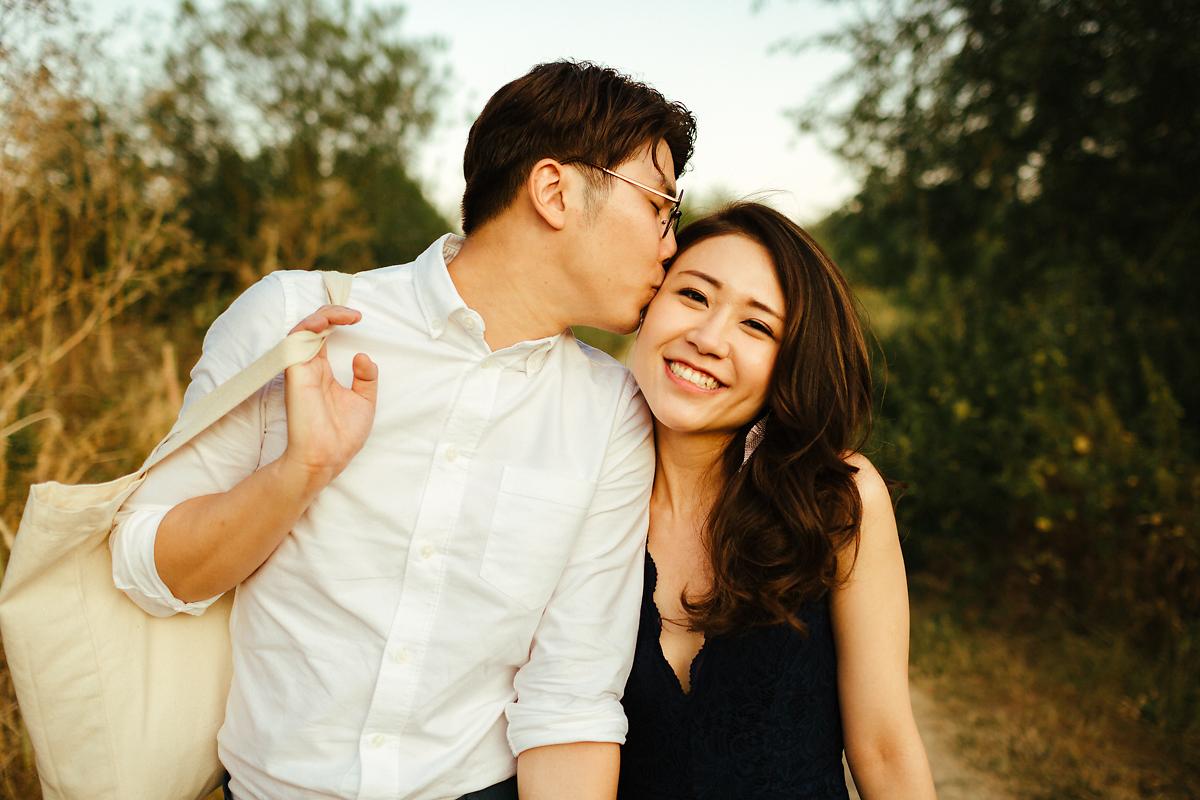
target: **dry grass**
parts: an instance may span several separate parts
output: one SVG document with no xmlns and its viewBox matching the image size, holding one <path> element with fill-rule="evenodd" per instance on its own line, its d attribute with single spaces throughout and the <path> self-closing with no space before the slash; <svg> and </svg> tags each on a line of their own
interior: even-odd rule
<svg viewBox="0 0 1200 800">
<path fill-rule="evenodd" d="M 152 167 L 145 154 L 156 152 L 153 144 L 133 138 L 137 125 L 123 124 L 56 71 L 38 67 L 21 74 L 0 54 L 0 452 L 0 566 L 6 564 L 30 484 L 51 479 L 70 483 L 108 480 L 134 469 L 173 422 L 181 401 L 180 367 L 190 365 L 199 351 L 200 333 L 218 309 L 207 291 L 187 313 L 148 318 L 145 309 L 167 290 L 203 287 L 203 280 L 185 279 L 185 272 L 212 261 L 189 232 L 172 173 Z M 279 265 L 309 264 L 348 243 L 366 243 L 372 233 L 356 212 L 348 186 L 327 178 L 302 198 L 270 197 L 257 230 L 249 236 L 244 256 L 225 260 L 220 267 L 244 287 Z M 0 660 L 0 797 L 34 798 L 40 795 L 32 751 L 21 721 L 6 663 Z M 64 64 L 82 71 L 77 59 Z"/>
<path fill-rule="evenodd" d="M 1007 779 L 1017 796 L 1030 799 L 1073 798 L 1104 800 L 1131 800 L 1145 798 L 1190 798 L 1200 796 L 1200 771 L 1195 764 L 1196 745 L 1164 733 L 1140 717 L 1136 698 L 1129 698 L 1118 677 L 1136 669 L 1137 655 L 1062 632 L 1051 636 L 1043 632 L 1016 634 L 983 624 L 946 599 L 941 590 L 930 591 L 919 583 L 914 584 L 913 682 L 932 696 L 947 715 L 956 719 L 958 749 L 972 766 Z"/>
<path fill-rule="evenodd" d="M 13 19 L 39 31 L 70 4 L 49 0 L 13 4 L 0 0 L 0 147 L 0 569 L 7 561 L 30 484 L 51 479 L 71 483 L 107 480 L 134 469 L 173 421 L 181 400 L 180 368 L 189 366 L 199 351 L 200 333 L 223 304 L 215 286 L 247 285 L 273 269 L 314 264 L 334 253 L 366 251 L 374 234 L 351 187 L 330 176 L 264 197 L 253 228 L 236 232 L 239 240 L 217 254 L 190 233 L 183 209 L 190 188 L 178 184 L 186 158 L 167 152 L 151 114 L 131 103 L 96 101 L 85 87 L 103 82 L 104 59 L 71 47 L 21 54 L 4 43 L 16 41 Z M 16 702 L 6 662 L 0 660 L 0 797 L 39 797 L 34 760 Z M 172 313 L 148 314 L 170 290 Z"/>
<path fill-rule="evenodd" d="M 29 483 L 52 479 L 71 482 L 112 478 L 134 467 L 172 421 L 180 399 L 178 356 L 162 329 L 134 318 L 140 302 L 160 290 L 168 278 L 195 263 L 196 252 L 175 211 L 170 183 L 148 171 L 117 132 L 104 125 L 88 102 L 63 94 L 42 74 L 8 95 L 0 122 L 0 375 L 0 554 L 6 564 Z M 5 664 L 0 669 L 0 794 L 17 799 L 40 796 L 33 759 Z"/>
</svg>

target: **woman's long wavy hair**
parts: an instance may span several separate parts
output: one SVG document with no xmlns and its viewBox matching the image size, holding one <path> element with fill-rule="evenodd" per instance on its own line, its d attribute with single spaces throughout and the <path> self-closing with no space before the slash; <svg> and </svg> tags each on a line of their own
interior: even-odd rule
<svg viewBox="0 0 1200 800">
<path fill-rule="evenodd" d="M 761 204 L 742 201 L 692 223 L 679 234 L 677 257 L 703 240 L 730 234 L 745 236 L 769 251 L 785 300 L 785 322 L 764 408 L 757 419 L 748 422 L 726 448 L 719 465 L 724 485 L 708 517 L 704 534 L 714 582 L 705 594 L 682 600 L 691 628 L 710 634 L 728 634 L 757 626 L 782 623 L 807 633 L 798 613 L 804 602 L 817 598 L 838 583 L 838 558 L 856 558 L 862 506 L 847 455 L 861 450 L 870 429 L 872 387 L 867 349 L 854 298 L 841 271 L 808 233 L 785 216 Z M 763 421 L 766 435 L 743 466 L 745 439 L 753 424 Z"/>
</svg>

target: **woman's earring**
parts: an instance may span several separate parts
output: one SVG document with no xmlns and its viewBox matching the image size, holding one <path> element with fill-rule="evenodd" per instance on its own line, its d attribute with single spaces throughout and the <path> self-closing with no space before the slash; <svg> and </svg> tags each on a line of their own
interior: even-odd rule
<svg viewBox="0 0 1200 800">
<path fill-rule="evenodd" d="M 743 462 L 743 467 L 765 436 L 766 422 L 765 416 L 753 425 L 746 435 Z"/>
</svg>

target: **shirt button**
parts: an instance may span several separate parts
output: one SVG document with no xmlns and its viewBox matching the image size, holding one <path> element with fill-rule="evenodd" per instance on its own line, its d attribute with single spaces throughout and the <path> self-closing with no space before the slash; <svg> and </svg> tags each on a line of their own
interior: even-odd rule
<svg viewBox="0 0 1200 800">
<path fill-rule="evenodd" d="M 407 664 L 409 660 L 409 655 L 407 649 L 402 647 L 397 647 L 391 650 L 390 658 L 394 664 Z"/>
<path fill-rule="evenodd" d="M 421 547 L 420 552 L 422 558 L 426 560 L 430 559 L 435 555 L 436 551 L 435 547 L 431 544 L 426 543 Z"/>
<path fill-rule="evenodd" d="M 383 734 L 377 733 L 368 738 L 370 746 L 377 749 L 382 747 L 386 744 L 387 738 Z"/>
<path fill-rule="evenodd" d="M 458 458 L 459 452 L 457 448 L 453 445 L 450 445 L 445 448 L 444 455 L 446 462 L 453 462 Z"/>
<path fill-rule="evenodd" d="M 463 317 L 462 323 L 465 329 L 472 332 L 476 331 L 479 328 L 478 323 L 474 317 L 468 314 Z"/>
</svg>

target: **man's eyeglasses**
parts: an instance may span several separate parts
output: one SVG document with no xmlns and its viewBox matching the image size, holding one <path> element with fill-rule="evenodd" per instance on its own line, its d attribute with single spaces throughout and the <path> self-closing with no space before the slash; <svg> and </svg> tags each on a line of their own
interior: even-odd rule
<svg viewBox="0 0 1200 800">
<path fill-rule="evenodd" d="M 670 202 L 669 213 L 666 219 L 659 222 L 664 226 L 661 238 L 665 239 L 668 233 L 673 230 L 677 232 L 680 219 L 682 214 L 681 205 L 684 193 L 681 189 L 676 196 L 672 196 L 634 179 L 630 178 L 610 169 L 585 162 L 580 162 L 590 167 L 598 169 L 607 174 L 622 180 Z"/>
</svg>

